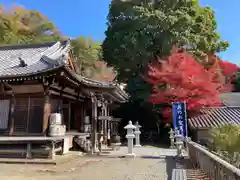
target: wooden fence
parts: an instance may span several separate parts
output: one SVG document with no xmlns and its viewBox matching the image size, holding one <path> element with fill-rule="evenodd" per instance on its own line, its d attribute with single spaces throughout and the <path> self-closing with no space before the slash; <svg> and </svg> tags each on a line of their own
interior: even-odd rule
<svg viewBox="0 0 240 180">
<path fill-rule="evenodd" d="M 200 169 L 206 173 L 211 180 L 240 180 L 240 169 L 232 165 L 209 151 L 204 147 L 199 144 L 194 142 L 187 138 L 186 142 L 189 154 L 190 159 L 195 167 Z"/>
</svg>

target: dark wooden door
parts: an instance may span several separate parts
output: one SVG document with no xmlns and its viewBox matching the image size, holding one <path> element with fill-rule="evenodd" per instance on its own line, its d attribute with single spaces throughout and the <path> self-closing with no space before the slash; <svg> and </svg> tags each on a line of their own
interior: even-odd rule
<svg viewBox="0 0 240 180">
<path fill-rule="evenodd" d="M 43 120 L 43 106 L 44 102 L 43 98 L 31 98 L 30 101 L 29 115 L 28 124 L 28 133 L 40 133 L 42 132 Z"/>
<path fill-rule="evenodd" d="M 28 97 L 24 98 L 16 98 L 16 101 L 14 115 L 14 134 L 40 134 L 42 131 L 43 111 L 43 98 L 35 98 Z"/>
<path fill-rule="evenodd" d="M 28 114 L 28 104 L 29 99 L 27 98 L 16 98 L 16 101 L 14 115 L 14 134 L 25 133 L 27 132 L 27 128 Z"/>
<path fill-rule="evenodd" d="M 8 128 L 9 115 L 10 105 L 10 100 L 6 99 L 4 100 L 0 100 L 0 130 L 7 130 Z"/>
</svg>

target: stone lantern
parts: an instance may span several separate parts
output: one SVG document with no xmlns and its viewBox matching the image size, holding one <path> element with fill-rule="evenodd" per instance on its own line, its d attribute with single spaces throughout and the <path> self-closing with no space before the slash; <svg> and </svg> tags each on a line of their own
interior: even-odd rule
<svg viewBox="0 0 240 180">
<path fill-rule="evenodd" d="M 143 126 L 139 125 L 138 120 L 135 124 L 135 126 L 136 128 L 134 132 L 135 136 L 135 146 L 133 147 L 141 147 L 140 142 L 140 133 L 141 135 L 140 128 Z"/>
<path fill-rule="evenodd" d="M 84 119 L 84 133 L 89 133 L 91 130 L 90 120 L 89 116 L 85 116 Z"/>
<path fill-rule="evenodd" d="M 175 137 L 174 135 L 175 139 L 175 144 L 177 148 L 177 156 L 182 157 L 183 155 L 183 151 L 182 153 L 184 143 L 183 142 L 184 137 L 180 134 L 178 130 L 175 131 Z"/>
<path fill-rule="evenodd" d="M 134 152 L 133 154 L 133 140 L 135 137 L 134 133 L 133 132 L 135 128 L 136 130 L 136 128 L 132 123 L 132 121 L 129 121 L 128 125 L 123 128 L 126 129 L 127 129 L 127 133 L 126 136 L 128 143 L 128 153 L 125 155 L 128 157 L 134 157 L 136 156 Z"/>
<path fill-rule="evenodd" d="M 172 128 L 171 128 L 169 132 L 170 146 L 170 148 L 175 148 L 174 143 L 174 132 Z"/>
</svg>

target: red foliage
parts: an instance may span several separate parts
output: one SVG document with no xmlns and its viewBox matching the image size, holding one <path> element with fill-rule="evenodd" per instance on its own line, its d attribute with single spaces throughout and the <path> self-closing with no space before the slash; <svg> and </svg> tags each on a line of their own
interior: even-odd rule
<svg viewBox="0 0 240 180">
<path fill-rule="evenodd" d="M 226 61 L 220 60 L 219 63 L 219 67 L 223 70 L 223 74 L 227 77 L 231 77 L 235 75 L 239 70 L 239 67 L 237 65 Z"/>
<path fill-rule="evenodd" d="M 234 85 L 232 85 L 236 82 L 234 82 L 236 79 L 236 75 L 239 70 L 239 67 L 235 64 L 225 61 L 221 60 L 219 57 L 214 54 L 209 54 L 202 60 L 204 61 L 205 59 L 204 67 L 210 70 L 217 71 L 215 79 L 217 82 L 221 82 L 222 85 L 224 85 L 224 87 L 222 87 L 222 90 L 229 91 L 233 89 Z"/>
<path fill-rule="evenodd" d="M 234 78 L 236 74 L 239 70 L 239 67 L 235 64 L 225 61 L 221 60 L 216 54 L 209 54 L 204 57 L 203 57 L 202 61 L 204 62 L 204 67 L 208 69 L 209 69 L 213 68 L 214 70 L 219 69 L 221 73 L 225 78 L 224 79 L 225 82 L 230 80 L 230 81 Z"/>
<path fill-rule="evenodd" d="M 149 101 L 154 104 L 165 104 L 169 106 L 162 110 L 162 114 L 170 120 L 171 114 L 171 102 L 186 101 L 188 111 L 193 112 L 198 111 L 200 108 L 208 106 L 218 106 L 222 104 L 219 98 L 219 94 L 225 89 L 225 84 L 223 84 L 218 75 L 216 69 L 212 68 L 207 70 L 199 63 L 189 54 L 185 53 L 177 53 L 173 54 L 165 60 L 159 60 L 158 63 L 152 64 L 149 67 L 148 76 L 145 78 L 148 83 L 152 85 L 153 91 Z"/>
</svg>

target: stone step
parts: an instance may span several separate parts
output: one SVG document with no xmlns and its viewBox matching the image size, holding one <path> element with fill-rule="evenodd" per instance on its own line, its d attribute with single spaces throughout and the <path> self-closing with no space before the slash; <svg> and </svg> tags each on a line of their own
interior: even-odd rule
<svg viewBox="0 0 240 180">
<path fill-rule="evenodd" d="M 210 180 L 210 179 L 204 172 L 197 168 L 194 168 L 192 164 L 190 159 L 188 158 L 177 158 L 176 161 L 176 168 L 181 169 L 186 169 L 187 173 L 187 180 Z"/>
<path fill-rule="evenodd" d="M 187 169 L 187 180 L 210 180 L 210 178 L 206 175 L 207 174 L 198 169 Z"/>
</svg>

